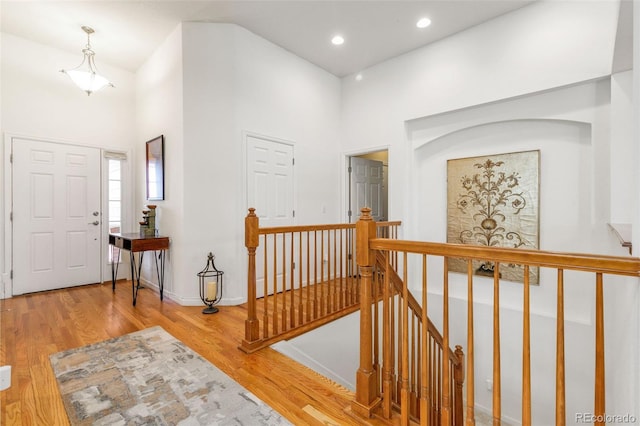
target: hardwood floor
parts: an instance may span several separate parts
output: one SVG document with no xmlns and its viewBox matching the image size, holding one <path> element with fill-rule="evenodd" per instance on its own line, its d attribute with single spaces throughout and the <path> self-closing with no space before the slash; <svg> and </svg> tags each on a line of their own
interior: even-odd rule
<svg viewBox="0 0 640 426">
<path fill-rule="evenodd" d="M 200 307 L 183 307 L 170 300 L 160 301 L 157 293 L 149 289 L 141 289 L 136 308 L 131 305 L 131 281 L 120 281 L 114 294 L 109 283 L 98 284 L 20 296 L 0 301 L 0 365 L 12 365 L 12 387 L 0 393 L 0 425 L 69 425 L 49 361 L 49 354 L 93 343 L 156 325 L 160 326 L 190 347 L 275 409 L 295 425 L 362 425 L 345 411 L 353 396 L 351 392 L 270 348 L 248 355 L 237 349 L 243 336 L 246 306 L 221 306 L 219 314 L 203 315 Z M 373 420 L 369 424 L 383 424 Z"/>
</svg>

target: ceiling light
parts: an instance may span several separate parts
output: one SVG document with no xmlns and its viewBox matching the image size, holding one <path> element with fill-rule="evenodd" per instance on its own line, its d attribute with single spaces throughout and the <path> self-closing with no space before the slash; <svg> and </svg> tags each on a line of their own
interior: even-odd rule
<svg viewBox="0 0 640 426">
<path fill-rule="evenodd" d="M 361 81 L 363 79 L 363 75 L 360 73 L 359 73 L 355 76 L 355 80 L 357 81 Z"/>
<path fill-rule="evenodd" d="M 331 41 L 334 45 L 341 45 L 343 44 L 345 40 L 344 39 L 341 35 L 337 35 L 333 37 Z"/>
<path fill-rule="evenodd" d="M 97 73 L 97 71 L 94 60 L 95 52 L 91 49 L 90 42 L 90 35 L 95 32 L 92 28 L 85 26 L 81 26 L 82 30 L 87 34 L 87 43 L 82 52 L 84 56 L 81 64 L 76 68 L 69 70 L 61 70 L 61 72 L 69 76 L 75 84 L 89 95 L 93 92 L 97 91 L 107 86 L 114 87 L 112 83 L 104 77 Z"/>
<path fill-rule="evenodd" d="M 421 19 L 417 21 L 416 26 L 419 28 L 424 28 L 428 27 L 431 23 L 431 21 L 430 19 L 425 17 L 426 18 L 421 18 Z"/>
</svg>

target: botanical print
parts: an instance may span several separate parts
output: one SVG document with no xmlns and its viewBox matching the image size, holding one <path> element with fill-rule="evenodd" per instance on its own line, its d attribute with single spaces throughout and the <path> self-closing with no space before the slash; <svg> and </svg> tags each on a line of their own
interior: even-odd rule
<svg viewBox="0 0 640 426">
<path fill-rule="evenodd" d="M 448 219 L 447 242 L 500 247 L 538 249 L 539 238 L 539 151 L 522 152 L 449 160 L 447 169 L 448 191 Z M 511 281 L 523 282 L 524 268 L 520 265 L 500 264 L 500 278 Z M 473 262 L 475 274 L 493 276 L 495 266 L 490 260 Z M 449 270 L 466 273 L 467 269 L 466 262 L 461 259 L 449 259 Z M 538 284 L 539 268 L 531 268 L 530 283 Z"/>
</svg>

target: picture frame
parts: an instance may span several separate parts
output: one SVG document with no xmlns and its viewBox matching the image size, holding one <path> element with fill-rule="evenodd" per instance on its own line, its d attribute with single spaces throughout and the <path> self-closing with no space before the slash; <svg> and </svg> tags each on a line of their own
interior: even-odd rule
<svg viewBox="0 0 640 426">
<path fill-rule="evenodd" d="M 540 150 L 533 150 L 447 160 L 447 243 L 480 245 L 495 247 L 534 249 L 539 249 Z M 502 264 L 500 268 L 500 277 L 508 281 L 524 282 L 524 268 L 520 265 Z M 494 263 L 490 261 L 472 261 L 474 274 L 492 277 L 494 273 Z M 449 271 L 466 273 L 467 269 L 466 261 L 461 259 L 449 259 Z M 530 284 L 539 285 L 539 267 L 532 267 L 529 272 Z"/>
<path fill-rule="evenodd" d="M 161 135 L 146 142 L 146 198 L 150 201 L 157 201 L 165 199 L 164 182 L 164 136 Z"/>
</svg>

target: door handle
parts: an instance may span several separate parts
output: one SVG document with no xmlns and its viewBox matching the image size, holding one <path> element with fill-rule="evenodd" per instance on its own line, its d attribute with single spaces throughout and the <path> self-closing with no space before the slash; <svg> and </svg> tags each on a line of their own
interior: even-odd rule
<svg viewBox="0 0 640 426">
<path fill-rule="evenodd" d="M 97 220 L 96 221 L 88 223 L 89 224 L 91 224 L 97 226 L 101 223 Z"/>
</svg>

